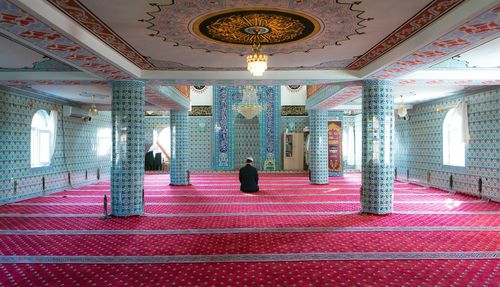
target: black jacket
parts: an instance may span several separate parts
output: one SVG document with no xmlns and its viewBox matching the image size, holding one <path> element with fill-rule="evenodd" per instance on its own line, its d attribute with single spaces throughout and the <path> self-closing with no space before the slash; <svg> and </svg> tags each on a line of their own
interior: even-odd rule
<svg viewBox="0 0 500 287">
<path fill-rule="evenodd" d="M 258 174 L 257 169 L 250 164 L 246 164 L 244 167 L 240 168 L 239 173 L 239 180 L 241 184 L 240 190 L 246 192 L 255 192 L 259 190 L 258 183 Z"/>
</svg>

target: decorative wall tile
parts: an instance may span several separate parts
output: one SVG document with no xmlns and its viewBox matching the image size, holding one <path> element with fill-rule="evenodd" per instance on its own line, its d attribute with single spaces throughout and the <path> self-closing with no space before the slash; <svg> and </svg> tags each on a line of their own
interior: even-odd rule
<svg viewBox="0 0 500 287">
<path fill-rule="evenodd" d="M 280 134 L 283 134 L 287 128 L 289 132 L 303 132 L 303 130 L 307 125 L 308 127 L 308 117 L 306 116 L 282 116 L 281 119 L 281 127 Z"/>
<path fill-rule="evenodd" d="M 111 171 L 111 214 L 115 216 L 121 216 L 140 215 L 144 213 L 144 115 L 145 83 L 142 81 L 113 81 L 113 88 L 112 104 L 113 142 L 113 155 Z"/>
<path fill-rule="evenodd" d="M 310 180 L 312 184 L 328 184 L 328 110 L 310 110 L 309 113 L 310 135 Z"/>
<path fill-rule="evenodd" d="M 170 184 L 175 185 L 185 185 L 189 184 L 188 172 L 189 164 L 189 134 L 188 111 L 180 110 L 171 110 L 170 118 L 171 126 L 171 155 L 170 178 Z"/>
<path fill-rule="evenodd" d="M 445 189 L 450 189 L 449 183 L 450 175 L 453 175 L 453 190 L 484 197 L 500 201 L 500 115 L 499 111 L 500 103 L 500 88 L 492 89 L 467 93 L 414 106 L 409 112 L 409 121 L 396 119 L 395 149 L 397 174 L 398 179 L 407 180 L 415 181 Z M 458 167 L 442 165 L 442 126 L 448 108 L 438 112 L 437 110 L 445 107 L 449 108 L 454 106 L 462 97 L 468 105 L 469 128 L 471 140 L 466 146 L 466 160 L 465 167 Z M 479 192 L 479 179 L 483 180 L 482 192 Z"/>
<path fill-rule="evenodd" d="M 242 96 L 242 86 L 229 87 L 221 86 L 214 86 L 214 131 L 213 144 L 214 150 L 213 165 L 213 169 L 218 170 L 230 170 L 234 169 L 233 163 L 234 151 L 234 142 L 233 138 L 234 132 L 234 121 L 237 114 L 233 109 L 233 105 L 241 102 Z M 259 101 L 264 107 L 263 111 L 259 114 L 260 133 L 260 161 L 273 160 L 277 167 L 281 166 L 281 161 L 279 153 L 280 149 L 280 135 L 278 134 L 280 125 L 280 86 L 256 86 Z"/>
<path fill-rule="evenodd" d="M 213 131 L 212 116 L 189 116 L 189 170 L 210 170 L 212 167 L 212 137 Z"/>
<path fill-rule="evenodd" d="M 394 106 L 393 101 L 392 86 L 389 81 L 379 80 L 368 80 L 363 82 L 362 117 L 363 122 L 362 169 L 362 181 L 361 200 L 363 212 L 378 214 L 386 214 L 393 212 L 394 188 L 394 168 L 392 150 Z"/>
<path fill-rule="evenodd" d="M 246 157 L 253 157 L 254 161 L 253 165 L 258 169 L 262 168 L 260 157 L 261 152 L 260 149 L 260 126 L 258 117 L 249 120 L 238 114 L 235 118 L 234 127 L 234 135 L 233 133 L 234 141 L 234 163 L 233 165 L 236 170 L 240 168 L 246 164 Z"/>
<path fill-rule="evenodd" d="M 97 132 L 102 129 L 111 129 L 111 113 L 102 111 L 89 122 L 84 122 L 80 119 L 65 117 L 59 112 L 58 123 L 58 128 L 55 151 L 50 166 L 39 168 L 31 168 L 30 153 L 31 122 L 34 114 L 39 108 L 48 111 L 55 107 L 60 108 L 62 107 L 54 102 L 33 98 L 34 94 L 14 88 L 0 86 L 0 146 L 0 203 L 8 202 L 41 195 L 88 183 L 96 182 L 98 170 L 101 180 L 109 178 L 111 164 L 110 160 L 111 154 L 97 155 L 97 149 L 98 143 Z M 28 108 L 29 104 L 34 104 L 34 109 Z M 43 190 L 43 179 L 45 179 L 45 190 Z"/>
<path fill-rule="evenodd" d="M 170 128 L 170 117 L 168 116 L 146 116 L 144 119 L 144 124 L 145 144 L 148 146 L 152 145 L 153 141 L 153 134 L 154 130 L 158 130 L 158 133 L 165 128 Z"/>
</svg>

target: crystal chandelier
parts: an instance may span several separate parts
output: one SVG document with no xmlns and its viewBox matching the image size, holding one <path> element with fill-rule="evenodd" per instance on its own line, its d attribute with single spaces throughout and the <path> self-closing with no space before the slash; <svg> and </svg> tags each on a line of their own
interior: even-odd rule
<svg viewBox="0 0 500 287">
<path fill-rule="evenodd" d="M 239 112 L 243 116 L 247 119 L 251 119 L 260 113 L 263 108 L 258 102 L 257 91 L 253 86 L 246 86 L 243 90 L 243 94 L 242 103 L 235 105 L 235 110 Z"/>
<path fill-rule="evenodd" d="M 247 28 L 246 32 L 247 31 L 256 35 L 256 41 L 252 45 L 253 54 L 247 56 L 247 70 L 251 72 L 255 76 L 262 76 L 267 69 L 267 64 L 268 56 L 264 54 L 261 54 L 260 34 L 261 34 L 264 28 L 258 27 L 249 27 L 253 29 Z"/>
</svg>

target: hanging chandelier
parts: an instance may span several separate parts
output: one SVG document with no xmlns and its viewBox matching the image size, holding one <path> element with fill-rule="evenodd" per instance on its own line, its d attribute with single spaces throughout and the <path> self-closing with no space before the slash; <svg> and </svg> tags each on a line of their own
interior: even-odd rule
<svg viewBox="0 0 500 287">
<path fill-rule="evenodd" d="M 234 105 L 234 109 L 240 113 L 244 117 L 247 119 L 251 119 L 258 115 L 262 111 L 263 107 L 258 102 L 257 90 L 252 86 L 245 86 L 243 90 L 242 103 Z"/>
<path fill-rule="evenodd" d="M 401 100 L 400 105 L 398 109 L 398 113 L 399 117 L 404 118 L 407 114 L 407 109 L 404 105 L 403 101 L 403 97 L 401 94 Z"/>
<path fill-rule="evenodd" d="M 261 49 L 260 36 L 261 33 L 267 29 L 264 27 L 252 26 L 254 27 L 249 27 L 244 30 L 247 32 L 255 35 L 255 41 L 252 45 L 253 54 L 247 56 L 247 70 L 251 72 L 255 76 L 262 76 L 265 71 L 267 70 L 267 66 L 268 56 L 261 53 Z"/>
<path fill-rule="evenodd" d="M 89 115 L 92 116 L 97 116 L 99 111 L 98 110 L 95 104 L 95 95 L 92 95 L 92 104 L 90 108 L 89 109 Z"/>
</svg>

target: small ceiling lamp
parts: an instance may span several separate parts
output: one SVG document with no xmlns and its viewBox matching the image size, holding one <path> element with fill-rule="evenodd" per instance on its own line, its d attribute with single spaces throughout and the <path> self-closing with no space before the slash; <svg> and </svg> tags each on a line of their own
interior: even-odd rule
<svg viewBox="0 0 500 287">
<path fill-rule="evenodd" d="M 95 95 L 92 95 L 92 105 L 89 110 L 89 115 L 93 116 L 97 116 L 99 111 L 98 110 L 95 104 Z"/>
<path fill-rule="evenodd" d="M 400 105 L 398 109 L 398 113 L 399 117 L 403 118 L 407 116 L 407 109 L 404 105 L 403 101 L 403 97 L 401 94 L 401 100 Z"/>
<path fill-rule="evenodd" d="M 247 56 L 247 70 L 251 72 L 255 76 L 262 76 L 265 71 L 267 70 L 267 66 L 268 56 L 264 54 L 261 54 L 261 50 L 260 35 L 268 28 L 256 26 L 252 26 L 254 27 L 249 27 L 245 29 L 246 32 L 252 34 L 256 35 L 255 40 L 252 45 L 253 54 Z"/>
</svg>

